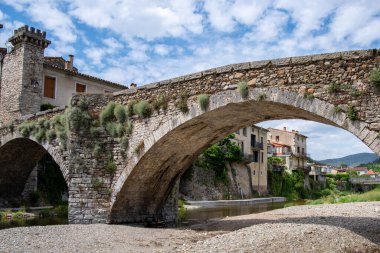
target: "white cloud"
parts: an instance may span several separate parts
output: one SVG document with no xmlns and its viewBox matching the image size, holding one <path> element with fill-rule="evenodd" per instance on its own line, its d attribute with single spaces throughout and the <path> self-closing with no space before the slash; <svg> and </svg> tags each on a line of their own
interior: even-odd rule
<svg viewBox="0 0 380 253">
<path fill-rule="evenodd" d="M 252 40 L 260 42 L 264 41 L 265 42 L 271 42 L 277 40 L 282 37 L 285 32 L 284 30 L 287 25 L 288 15 L 283 12 L 277 11 L 271 11 L 263 18 L 259 21 L 253 31 L 245 35 L 245 38 L 252 41 Z"/>
<path fill-rule="evenodd" d="M 238 0 L 234 1 L 226 0 L 220 1 L 205 1 L 204 8 L 208 16 L 208 20 L 212 27 L 218 31 L 227 32 L 232 32 L 237 24 L 241 24 L 251 26 L 263 15 L 265 11 L 270 5 L 273 1 L 260 1 Z"/>
<path fill-rule="evenodd" d="M 104 58 L 104 56 L 106 53 L 106 51 L 104 49 L 96 47 L 89 47 L 84 50 L 84 52 L 87 58 L 90 58 L 88 59 L 92 60 L 92 64 L 94 64 L 98 65 L 102 63 Z"/>
<path fill-rule="evenodd" d="M 4 0 L 4 4 L 5 3 L 14 7 L 19 11 L 26 12 L 31 19 L 36 22 L 43 24 L 44 28 L 52 31 L 55 36 L 61 41 L 67 43 L 71 43 L 76 41 L 75 27 L 71 20 L 69 16 L 59 9 L 60 7 L 56 1 L 50 0 Z"/>
<path fill-rule="evenodd" d="M 169 54 L 171 50 L 170 47 L 164 44 L 159 44 L 154 46 L 154 52 L 159 55 L 161 56 L 165 56 Z"/>
<path fill-rule="evenodd" d="M 0 23 L 3 24 L 3 28 L 0 31 L 0 47 L 5 47 L 10 46 L 10 42 L 9 44 L 8 40 L 13 34 L 13 31 L 23 25 L 24 24 L 16 20 L 11 21 L 9 16 L 4 13 L 0 10 Z"/>
<path fill-rule="evenodd" d="M 70 14 L 85 24 L 98 28 L 107 28 L 126 39 L 137 37 L 152 40 L 158 38 L 171 36 L 175 37 L 186 36 L 188 32 L 198 34 L 203 31 L 202 20 L 202 16 L 196 13 L 196 0 L 177 1 L 175 0 L 155 1 L 141 0 L 143 1 L 123 0 L 112 0 L 108 1 L 94 0 L 75 0 L 73 1 L 67 1 Z"/>
</svg>

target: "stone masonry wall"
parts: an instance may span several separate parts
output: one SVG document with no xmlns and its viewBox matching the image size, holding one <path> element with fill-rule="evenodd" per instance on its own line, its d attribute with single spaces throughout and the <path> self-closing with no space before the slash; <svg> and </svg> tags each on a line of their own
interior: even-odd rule
<svg viewBox="0 0 380 253">
<path fill-rule="evenodd" d="M 0 124 L 6 122 L 24 115 L 34 113 L 39 111 L 42 98 L 44 50 L 50 43 L 46 38 L 46 33 L 32 27 L 24 26 L 15 31 L 13 36 L 9 40 L 14 47 L 12 51 L 6 54 L 3 60 L 2 68 L 0 99 Z"/>
</svg>

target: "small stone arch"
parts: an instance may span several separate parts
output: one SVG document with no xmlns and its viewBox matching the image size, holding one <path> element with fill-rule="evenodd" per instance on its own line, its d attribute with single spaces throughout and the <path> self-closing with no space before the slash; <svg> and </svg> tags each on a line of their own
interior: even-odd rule
<svg viewBox="0 0 380 253">
<path fill-rule="evenodd" d="M 59 148 L 48 143 L 41 144 L 33 138 L 26 138 L 22 136 L 17 132 L 14 132 L 1 137 L 0 154 L 0 198 L 8 199 L 20 197 L 26 182 L 31 172 L 34 168 L 39 160 L 47 153 L 51 155 L 53 159 L 58 165 L 67 184 L 69 187 L 69 170 L 64 158 L 61 154 Z"/>
<path fill-rule="evenodd" d="M 276 87 L 266 88 L 249 88 L 249 96 L 244 100 L 236 90 L 222 91 L 211 95 L 209 109 L 204 113 L 196 102 L 192 101 L 189 106 L 190 110 L 186 115 L 178 111 L 157 129 L 144 139 L 144 150 L 130 159 L 128 164 L 116 183 L 111 202 L 110 222 L 140 222 L 157 214 L 162 208 L 164 203 L 176 181 L 198 155 L 202 153 L 210 144 L 214 143 L 228 134 L 246 126 L 268 120 L 281 119 L 304 119 L 327 124 L 347 130 L 359 138 L 376 153 L 380 156 L 380 146 L 377 133 L 368 129 L 368 124 L 358 120 L 354 121 L 350 120 L 344 112 L 336 112 L 334 105 L 326 101 L 315 98 L 309 98 L 296 92 Z"/>
</svg>

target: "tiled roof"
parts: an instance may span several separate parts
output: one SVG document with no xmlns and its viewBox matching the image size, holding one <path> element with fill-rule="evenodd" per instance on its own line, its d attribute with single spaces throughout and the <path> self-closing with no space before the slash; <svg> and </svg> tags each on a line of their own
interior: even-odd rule
<svg viewBox="0 0 380 253">
<path fill-rule="evenodd" d="M 48 64 L 49 65 L 54 66 L 65 69 L 65 59 L 62 58 L 64 57 L 44 57 L 44 63 Z M 77 72 L 78 71 L 77 68 L 73 67 L 73 71 Z"/>
<path fill-rule="evenodd" d="M 376 175 L 376 174 L 372 169 L 368 171 L 367 174 L 368 175 Z"/>
<path fill-rule="evenodd" d="M 271 129 L 278 131 L 289 133 L 293 134 L 297 135 L 295 134 L 302 136 L 306 138 L 308 138 L 308 137 L 298 132 L 285 130 L 281 129 L 273 128 L 269 128 L 268 127 L 269 133 Z"/>
<path fill-rule="evenodd" d="M 121 84 L 116 83 L 96 77 L 78 72 L 76 68 L 72 70 L 66 69 L 64 67 L 64 61 L 65 61 L 62 57 L 45 57 L 45 59 L 44 67 L 45 67 L 63 72 L 69 74 L 73 76 L 77 76 L 88 80 L 100 82 L 105 85 L 114 88 L 122 90 L 123 89 L 128 89 L 128 87 Z M 63 62 L 63 68 L 60 63 L 62 58 Z M 59 63 L 60 64 L 55 64 L 55 63 Z M 46 60 L 48 58 L 50 59 Z"/>
<path fill-rule="evenodd" d="M 271 144 L 276 147 L 291 147 L 288 145 L 276 142 L 270 141 Z"/>
<path fill-rule="evenodd" d="M 365 167 L 357 167 L 355 168 L 350 168 L 347 170 L 354 171 L 366 171 L 369 169 Z"/>
</svg>

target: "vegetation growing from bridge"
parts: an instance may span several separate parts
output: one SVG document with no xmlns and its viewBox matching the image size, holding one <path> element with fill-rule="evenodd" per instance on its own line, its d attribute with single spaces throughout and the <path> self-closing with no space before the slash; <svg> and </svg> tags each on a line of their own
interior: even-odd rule
<svg viewBox="0 0 380 253">
<path fill-rule="evenodd" d="M 372 71 L 371 70 L 369 77 L 370 81 L 377 87 L 380 88 L 380 69 L 376 69 Z"/>
<path fill-rule="evenodd" d="M 141 118 L 147 118 L 151 116 L 153 112 L 153 109 L 151 104 L 146 100 L 142 100 L 134 104 L 133 108 L 134 114 L 138 115 Z"/>
<path fill-rule="evenodd" d="M 358 120 L 358 113 L 357 111 L 353 105 L 349 105 L 347 112 L 347 117 L 351 120 Z"/>
<path fill-rule="evenodd" d="M 247 82 L 243 81 L 242 81 L 238 83 L 237 89 L 242 97 L 244 99 L 248 97 L 249 92 Z"/>
<path fill-rule="evenodd" d="M 206 94 L 203 94 L 199 95 L 197 99 L 200 107 L 202 111 L 206 111 L 208 109 L 210 98 L 210 96 Z"/>
<path fill-rule="evenodd" d="M 341 85 L 338 83 L 337 83 L 333 82 L 335 83 L 330 83 L 328 87 L 328 92 L 332 94 L 340 92 L 341 88 Z"/>
<path fill-rule="evenodd" d="M 162 109 L 165 111 L 167 110 L 169 102 L 169 97 L 165 94 L 167 93 L 161 93 L 156 97 L 152 103 L 153 108 L 158 112 Z"/>
<path fill-rule="evenodd" d="M 189 111 L 189 109 L 187 103 L 189 96 L 187 92 L 183 92 L 179 95 L 179 99 L 176 103 L 176 107 L 183 113 L 188 113 Z"/>
</svg>

